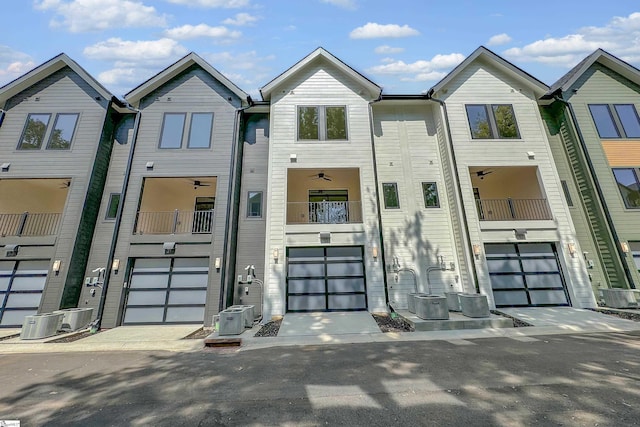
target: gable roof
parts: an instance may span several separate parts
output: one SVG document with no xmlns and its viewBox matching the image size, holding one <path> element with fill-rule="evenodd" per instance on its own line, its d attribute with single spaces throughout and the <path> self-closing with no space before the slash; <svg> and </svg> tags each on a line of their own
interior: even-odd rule
<svg viewBox="0 0 640 427">
<path fill-rule="evenodd" d="M 110 100 L 115 98 L 111 93 L 94 78 L 66 54 L 62 53 L 31 70 L 0 88 L 0 106 L 4 104 L 7 100 L 58 71 L 66 66 L 70 68 L 85 81 L 105 99 Z"/>
<path fill-rule="evenodd" d="M 544 83 L 510 62 L 501 57 L 485 47 L 480 46 L 462 62 L 457 66 L 446 76 L 430 89 L 427 93 L 432 94 L 439 91 L 443 88 L 459 75 L 462 71 L 479 58 L 483 58 L 489 61 L 504 71 L 509 73 L 530 86 L 536 93 L 543 94 L 548 90 L 548 86 Z"/>
<path fill-rule="evenodd" d="M 243 103 L 250 104 L 251 102 L 250 96 L 242 90 L 202 58 L 193 52 L 191 52 L 171 65 L 147 80 L 126 94 L 125 98 L 130 104 L 135 105 L 144 97 L 165 84 L 193 65 L 197 65 L 203 69 L 241 99 Z"/>
<path fill-rule="evenodd" d="M 621 75 L 631 81 L 640 84 L 640 70 L 611 54 L 599 48 L 580 62 L 551 86 L 549 90 L 542 98 L 549 98 L 559 92 L 564 92 L 570 89 L 575 83 L 591 66 L 597 62 Z"/>
<path fill-rule="evenodd" d="M 327 61 L 364 87 L 374 98 L 378 98 L 381 94 L 382 88 L 354 69 L 323 48 L 319 47 L 312 52 L 262 87 L 260 90 L 263 100 L 268 101 L 274 89 L 281 84 L 297 73 L 314 60 L 321 58 Z"/>
</svg>

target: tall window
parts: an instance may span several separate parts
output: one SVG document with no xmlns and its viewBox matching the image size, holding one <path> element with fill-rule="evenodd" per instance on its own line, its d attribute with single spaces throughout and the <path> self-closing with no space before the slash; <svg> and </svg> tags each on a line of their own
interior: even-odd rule
<svg viewBox="0 0 640 427">
<path fill-rule="evenodd" d="M 612 109 L 609 104 L 590 104 L 589 108 L 600 138 L 640 138 L 640 120 L 636 109 L 633 104 L 614 104 Z"/>
<path fill-rule="evenodd" d="M 346 106 L 298 106 L 298 140 L 347 140 L 347 131 Z"/>
<path fill-rule="evenodd" d="M 210 148 L 213 128 L 214 113 L 210 112 L 195 112 L 193 113 L 165 113 L 162 128 L 159 145 L 160 148 L 175 149 L 179 149 L 185 146 L 190 149 Z M 188 134 L 186 143 L 183 142 L 185 131 L 185 127 L 188 122 Z"/>
<path fill-rule="evenodd" d="M 466 105 L 466 108 L 472 139 L 516 139 L 520 138 L 514 111 L 512 105 L 508 104 L 496 104 L 492 105 Z"/>
<path fill-rule="evenodd" d="M 110 196 L 106 214 L 105 219 L 115 219 L 117 215 L 118 208 L 120 201 L 120 193 L 111 193 Z"/>
<path fill-rule="evenodd" d="M 184 128 L 186 117 L 186 113 L 165 113 L 160 141 L 160 148 L 181 148 Z"/>
<path fill-rule="evenodd" d="M 433 207 L 439 207 L 439 201 L 437 188 L 437 184 L 434 182 L 422 182 L 422 188 L 425 206 L 426 208 Z"/>
<path fill-rule="evenodd" d="M 188 144 L 188 148 L 210 148 L 213 120 L 213 113 L 192 113 Z"/>
<path fill-rule="evenodd" d="M 247 201 L 247 217 L 252 218 L 262 218 L 262 191 L 249 191 Z"/>
<path fill-rule="evenodd" d="M 70 149 L 79 116 L 79 113 L 61 113 L 55 114 L 55 119 L 51 121 L 52 113 L 29 113 L 17 150 L 38 150 L 42 148 L 45 139 L 47 139 L 46 149 L 51 150 L 66 150 Z M 53 126 L 49 125 L 53 122 Z"/>
<path fill-rule="evenodd" d="M 399 209 L 399 199 L 398 194 L 397 183 L 382 183 L 383 191 L 384 205 L 386 209 Z"/>
<path fill-rule="evenodd" d="M 632 256 L 637 270 L 640 271 L 640 242 L 630 242 L 632 241 L 628 242 L 630 247 Z"/>
<path fill-rule="evenodd" d="M 44 140 L 51 114 L 32 114 L 34 113 L 28 115 L 24 130 L 19 144 L 17 148 L 20 150 L 36 150 L 41 148 Z"/>
<path fill-rule="evenodd" d="M 56 118 L 55 123 L 48 142 L 47 149 L 65 150 L 70 148 L 72 139 L 76 126 L 79 114 L 58 114 Z"/>
<path fill-rule="evenodd" d="M 612 170 L 617 183 L 618 187 L 626 207 L 635 209 L 640 208 L 640 182 L 638 179 L 638 169 L 630 168 L 617 168 Z"/>
</svg>

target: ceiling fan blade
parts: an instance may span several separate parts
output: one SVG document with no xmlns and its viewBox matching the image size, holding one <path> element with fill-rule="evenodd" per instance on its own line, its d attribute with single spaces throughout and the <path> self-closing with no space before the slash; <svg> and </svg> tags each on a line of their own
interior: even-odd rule
<svg viewBox="0 0 640 427">
<path fill-rule="evenodd" d="M 325 176 L 324 176 L 321 178 L 327 181 L 332 181 L 332 179 Z"/>
</svg>

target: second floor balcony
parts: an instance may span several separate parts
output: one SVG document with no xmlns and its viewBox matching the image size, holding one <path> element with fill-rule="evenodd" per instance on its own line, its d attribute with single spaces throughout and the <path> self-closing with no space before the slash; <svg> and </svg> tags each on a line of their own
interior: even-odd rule
<svg viewBox="0 0 640 427">
<path fill-rule="evenodd" d="M 479 217 L 481 221 L 502 221 L 525 220 L 549 220 L 553 219 L 549 206 L 546 199 L 516 199 L 509 198 L 505 199 L 476 199 L 476 205 Z"/>
</svg>

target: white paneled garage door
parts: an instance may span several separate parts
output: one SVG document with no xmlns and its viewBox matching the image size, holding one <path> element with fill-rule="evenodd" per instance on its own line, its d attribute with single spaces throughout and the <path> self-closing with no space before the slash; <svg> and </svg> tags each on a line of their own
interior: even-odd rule
<svg viewBox="0 0 640 427">
<path fill-rule="evenodd" d="M 209 258 L 143 258 L 134 260 L 132 271 L 130 276 L 123 321 L 124 325 L 139 324 L 181 324 L 203 323 L 208 281 Z"/>
<path fill-rule="evenodd" d="M 36 314 L 38 310 L 45 285 L 50 264 L 50 260 L 25 260 L 21 261 L 0 261 L 0 327 L 21 327 L 25 316 Z"/>
<path fill-rule="evenodd" d="M 485 244 L 485 251 L 495 303 L 497 307 L 549 306 L 569 306 L 569 301 L 554 243 L 519 243 L 517 244 Z"/>
<path fill-rule="evenodd" d="M 334 311 L 354 311 L 367 309 L 366 286 L 362 246 L 348 246 L 344 247 L 313 247 L 287 248 L 287 312 Z"/>
</svg>

